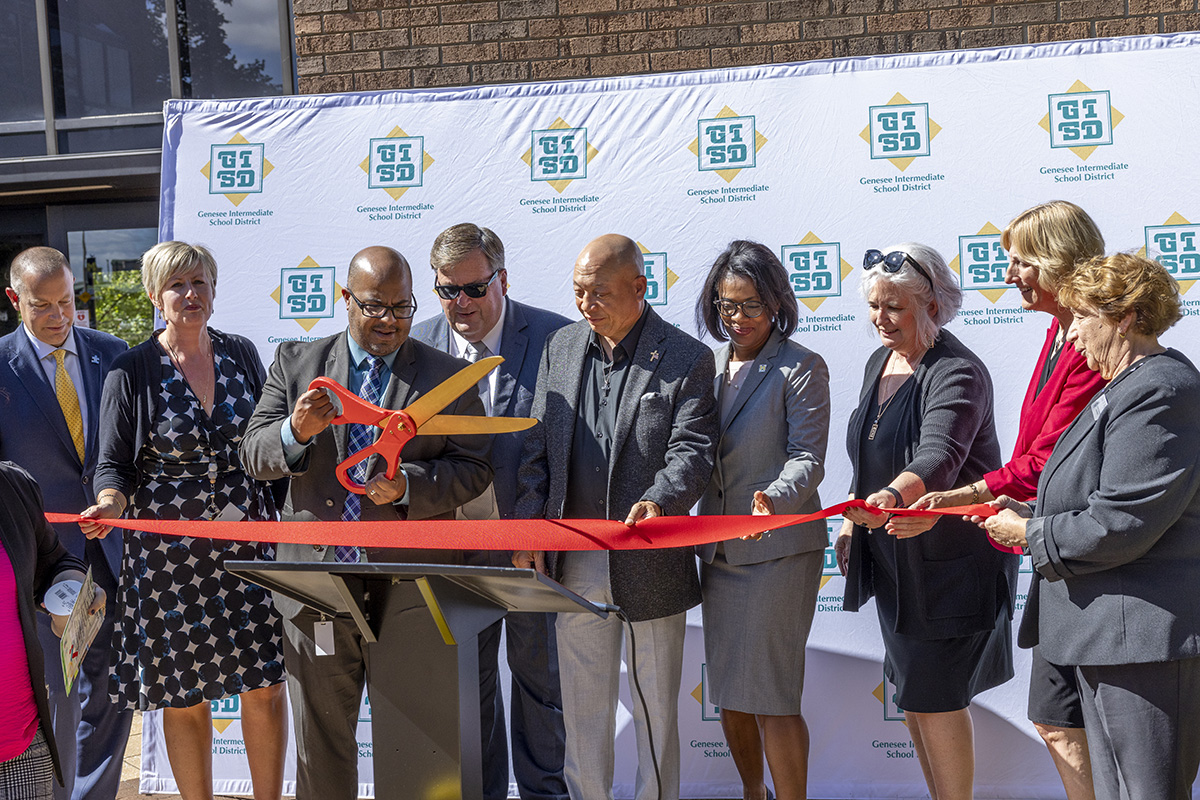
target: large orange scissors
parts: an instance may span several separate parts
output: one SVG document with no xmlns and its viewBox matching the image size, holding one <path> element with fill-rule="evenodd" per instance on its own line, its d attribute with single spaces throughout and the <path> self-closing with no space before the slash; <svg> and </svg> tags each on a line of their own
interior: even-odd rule
<svg viewBox="0 0 1200 800">
<path fill-rule="evenodd" d="M 384 475 L 388 480 L 394 479 L 404 445 L 416 435 L 461 435 L 515 432 L 528 429 L 537 423 L 537 419 L 518 417 L 493 417 L 458 415 L 440 415 L 440 411 L 465 392 L 476 388 L 479 381 L 505 360 L 499 356 L 490 356 L 465 367 L 402 410 L 395 411 L 384 409 L 367 402 L 338 383 L 326 377 L 318 377 L 310 383 L 309 390 L 321 388 L 328 392 L 339 411 L 331 423 L 372 425 L 383 429 L 374 444 L 359 451 L 340 463 L 336 470 L 339 482 L 352 493 L 365 494 L 365 487 L 349 478 L 348 471 L 358 463 L 376 454 L 384 458 L 387 465 Z"/>
</svg>

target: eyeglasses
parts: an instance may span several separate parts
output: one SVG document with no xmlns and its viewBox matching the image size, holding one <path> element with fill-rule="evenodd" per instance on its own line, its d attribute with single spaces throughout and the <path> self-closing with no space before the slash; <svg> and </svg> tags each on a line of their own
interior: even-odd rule
<svg viewBox="0 0 1200 800">
<path fill-rule="evenodd" d="M 882 269 L 889 274 L 898 273 L 907 262 L 926 279 L 930 286 L 934 288 L 932 278 L 922 265 L 905 252 L 901 251 L 894 251 L 885 255 L 877 249 L 869 249 L 864 256 L 863 269 L 869 270 L 882 262 Z"/>
<path fill-rule="evenodd" d="M 731 318 L 740 310 L 745 317 L 750 318 L 756 318 L 762 315 L 766 309 L 766 305 L 760 301 L 754 300 L 739 302 L 735 302 L 723 299 L 719 299 L 712 302 L 722 317 Z"/>
<path fill-rule="evenodd" d="M 487 281 L 461 285 L 434 285 L 434 291 L 442 300 L 455 300 L 461 292 L 465 293 L 469 298 L 478 299 L 486 295 L 489 287 L 494 281 L 500 270 L 496 270 Z"/>
<path fill-rule="evenodd" d="M 363 302 L 347 289 L 347 293 L 355 302 L 364 316 L 377 319 L 386 317 L 389 311 L 396 320 L 412 318 L 417 310 L 417 304 L 415 296 L 411 297 L 411 303 L 392 306 Z"/>
</svg>

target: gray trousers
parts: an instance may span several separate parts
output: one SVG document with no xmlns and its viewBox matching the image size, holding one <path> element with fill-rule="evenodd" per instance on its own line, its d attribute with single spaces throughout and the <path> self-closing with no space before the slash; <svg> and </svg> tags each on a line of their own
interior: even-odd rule
<svg viewBox="0 0 1200 800">
<path fill-rule="evenodd" d="M 1098 800 L 1190 800 L 1200 761 L 1200 657 L 1175 661 L 1125 665 L 1077 667 L 1096 796 Z"/>
<path fill-rule="evenodd" d="M 559 613 L 556 624 L 566 739 L 564 775 L 571 800 L 611 800 L 614 771 L 616 724 L 624 624 L 613 614 L 603 621 L 590 613 Z M 668 617 L 633 623 L 637 651 L 631 655 L 629 641 L 624 643 L 627 664 L 635 654 L 637 676 L 649 710 L 648 720 L 630 676 L 629 685 L 638 756 L 635 800 L 654 800 L 658 793 L 647 728 L 649 723 L 662 782 L 662 800 L 679 800 L 680 760 L 678 721 L 678 702 L 681 680 L 686 614 L 682 613 Z M 607 552 L 568 552 L 564 557 L 562 584 L 591 601 L 612 603 Z"/>
</svg>

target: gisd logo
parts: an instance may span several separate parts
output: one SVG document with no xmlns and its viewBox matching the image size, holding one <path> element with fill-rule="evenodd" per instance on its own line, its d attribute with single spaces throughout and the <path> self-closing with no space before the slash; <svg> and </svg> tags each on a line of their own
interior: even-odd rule
<svg viewBox="0 0 1200 800">
<path fill-rule="evenodd" d="M 897 687 L 885 677 L 872 693 L 884 706 L 883 719 L 890 721 L 899 721 L 906 724 L 904 712 L 896 702 Z"/>
<path fill-rule="evenodd" d="M 836 577 L 842 577 L 839 567 L 838 567 L 834 548 L 832 544 L 824 550 L 824 562 L 819 589 L 823 589 L 829 581 Z M 839 516 L 826 518 L 828 542 L 835 542 L 843 523 L 843 518 Z"/>
<path fill-rule="evenodd" d="M 888 160 L 902 172 L 917 158 L 931 156 L 931 141 L 941 132 L 941 127 L 930 117 L 927 103 L 912 103 L 898 92 L 886 105 L 869 107 L 869 122 L 859 135 L 870 145 L 870 158 Z"/>
<path fill-rule="evenodd" d="M 810 230 L 797 244 L 781 246 L 780 259 L 787 273 L 790 286 L 795 296 L 812 311 L 816 312 L 826 299 L 841 295 L 842 280 L 851 274 L 853 267 L 840 256 L 840 242 L 823 242 Z"/>
<path fill-rule="evenodd" d="M 1200 277 L 1200 225 L 1190 223 L 1177 211 L 1163 225 L 1145 227 L 1145 246 L 1141 253 L 1159 262 L 1178 281 L 1181 294 L 1187 292 Z"/>
<path fill-rule="evenodd" d="M 235 695 L 224 699 L 210 701 L 212 724 L 218 734 L 223 734 L 236 721 L 240 721 L 240 705 L 239 696 Z"/>
<path fill-rule="evenodd" d="M 1005 276 L 1009 263 L 1008 255 L 1001 244 L 1001 231 L 988 221 L 977 234 L 959 237 L 958 253 L 948 266 L 960 276 L 960 286 L 965 290 L 978 291 L 994 305 L 1009 287 L 1005 283 Z"/>
<path fill-rule="evenodd" d="M 767 142 L 767 138 L 757 130 L 755 116 L 740 116 L 726 104 L 714 118 L 697 120 L 698 136 L 687 148 L 697 157 L 697 170 L 715 172 L 729 184 L 743 169 L 754 169 L 757 165 L 757 153 Z"/>
<path fill-rule="evenodd" d="M 279 305 L 279 318 L 293 320 L 306 331 L 310 331 L 319 320 L 333 317 L 337 298 L 343 288 L 336 282 L 334 268 L 322 267 L 310 257 L 306 257 L 299 265 L 280 270 L 280 283 L 271 296 Z"/>
<path fill-rule="evenodd" d="M 224 195 L 233 205 L 238 206 L 251 194 L 261 193 L 263 189 L 263 180 L 275 168 L 265 157 L 265 146 L 261 143 L 250 143 L 239 133 L 223 145 L 211 145 L 210 150 L 210 160 L 200 171 L 209 181 L 209 195 Z"/>
<path fill-rule="evenodd" d="M 383 189 L 394 200 L 399 200 L 409 189 L 422 186 L 424 173 L 433 166 L 435 159 L 424 149 L 424 136 L 410 136 L 397 125 L 386 137 L 370 139 L 368 156 L 358 165 L 368 176 L 368 189 Z"/>
<path fill-rule="evenodd" d="M 531 182 L 546 182 L 560 194 L 574 181 L 587 178 L 588 165 L 599 153 L 598 149 L 589 142 L 587 127 L 573 127 L 559 116 L 548 129 L 531 131 L 531 148 L 523 154 L 522 159 L 530 168 Z"/>
<path fill-rule="evenodd" d="M 1050 134 L 1050 145 L 1052 149 L 1066 148 L 1075 153 L 1081 160 L 1085 160 L 1099 147 L 1113 144 L 1113 129 L 1123 120 L 1124 115 L 1112 106 L 1109 91 L 1094 91 L 1078 80 L 1065 93 L 1048 95 L 1049 111 L 1038 124 Z"/>
<path fill-rule="evenodd" d="M 701 719 L 704 721 L 720 721 L 720 707 L 713 703 L 709 696 L 707 681 L 707 664 L 701 664 L 701 683 L 691 692 L 691 696 L 701 705 Z"/>
<path fill-rule="evenodd" d="M 645 297 L 647 304 L 655 306 L 667 306 L 669 290 L 680 277 L 668 268 L 668 258 L 666 252 L 652 252 L 640 242 L 636 244 L 642 253 L 647 286 Z"/>
</svg>

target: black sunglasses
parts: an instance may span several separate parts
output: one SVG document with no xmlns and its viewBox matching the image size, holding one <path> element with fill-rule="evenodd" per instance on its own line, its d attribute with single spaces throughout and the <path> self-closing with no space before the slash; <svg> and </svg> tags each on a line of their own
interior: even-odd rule
<svg viewBox="0 0 1200 800">
<path fill-rule="evenodd" d="M 386 317 L 389 311 L 396 320 L 413 318 L 417 308 L 416 296 L 411 297 L 411 303 L 392 306 L 362 302 L 349 289 L 345 290 L 358 306 L 364 316 L 377 319 Z"/>
<path fill-rule="evenodd" d="M 461 285 L 434 285 L 434 291 L 443 300 L 455 300 L 461 291 L 470 298 L 479 299 L 486 295 L 489 287 L 499 273 L 497 269 L 487 281 Z"/>
<path fill-rule="evenodd" d="M 886 272 L 892 274 L 898 273 L 907 261 L 915 270 L 925 278 L 932 288 L 934 288 L 932 278 L 922 265 L 905 252 L 901 251 L 894 251 L 885 255 L 880 250 L 870 249 L 864 254 L 863 269 L 867 270 L 871 269 L 882 262 L 882 269 Z"/>
</svg>

